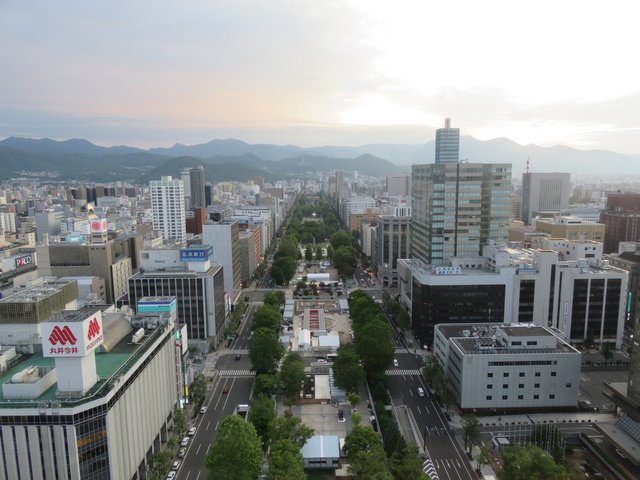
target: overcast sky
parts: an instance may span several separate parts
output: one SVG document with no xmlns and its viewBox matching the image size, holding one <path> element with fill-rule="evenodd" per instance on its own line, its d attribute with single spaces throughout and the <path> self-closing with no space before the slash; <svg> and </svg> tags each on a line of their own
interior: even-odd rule
<svg viewBox="0 0 640 480">
<path fill-rule="evenodd" d="M 311 0 L 307 1 L 260 0 L 20 1 L 0 0 L 0 137 L 23 136 L 62 139 L 81 137 L 102 145 L 126 144 L 140 147 L 201 143 L 217 138 L 233 137 L 252 143 L 286 143 L 308 146 L 332 144 L 357 145 L 368 143 L 423 143 L 433 139 L 435 130 L 449 116 L 462 133 L 481 139 L 507 137 L 517 142 L 640 153 L 639 4 L 635 1 L 510 0 L 498 1 Z"/>
</svg>

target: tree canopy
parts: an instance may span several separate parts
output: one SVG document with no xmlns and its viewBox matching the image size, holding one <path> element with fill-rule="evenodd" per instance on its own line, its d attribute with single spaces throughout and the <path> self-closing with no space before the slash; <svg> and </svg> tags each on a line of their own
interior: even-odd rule
<svg viewBox="0 0 640 480">
<path fill-rule="evenodd" d="M 249 354 L 253 369 L 259 374 L 266 373 L 271 373 L 276 371 L 277 365 L 284 352 L 284 348 L 281 343 L 278 334 L 274 331 L 268 328 L 258 328 L 253 333 L 252 338 L 250 343 Z"/>
<path fill-rule="evenodd" d="M 282 385 L 286 396 L 291 400 L 301 389 L 301 387 L 306 378 L 304 362 L 301 356 L 298 352 L 290 352 L 285 357 L 280 369 L 279 376 L 280 382 Z"/>
<path fill-rule="evenodd" d="M 562 465 L 558 465 L 550 456 L 538 447 L 531 445 L 526 446 L 513 446 L 505 448 L 502 452 L 503 467 L 498 473 L 499 480 L 568 480 L 571 478 L 567 470 Z"/>
<path fill-rule="evenodd" d="M 299 417 L 291 416 L 285 416 L 283 417 L 278 417 L 269 425 L 269 437 L 271 442 L 274 443 L 280 440 L 289 440 L 295 444 L 300 448 L 313 436 L 314 430 L 303 423 Z"/>
<path fill-rule="evenodd" d="M 268 434 L 269 426 L 276 416 L 275 411 L 275 404 L 271 398 L 263 395 L 259 395 L 252 406 L 249 415 L 249 420 L 254 426 L 258 435 L 261 437 L 262 441 L 266 444 L 268 440 Z"/>
<path fill-rule="evenodd" d="M 267 480 L 305 480 L 307 477 L 303 468 L 303 462 L 299 447 L 289 440 L 279 440 L 272 444 L 268 460 L 268 471 L 266 476 Z"/>
<path fill-rule="evenodd" d="M 253 425 L 237 415 L 230 415 L 225 418 L 218 429 L 217 438 L 206 460 L 206 465 L 209 470 L 209 480 L 255 480 L 261 472 L 262 458 L 263 453 L 260 440 Z"/>
<path fill-rule="evenodd" d="M 353 392 L 357 391 L 358 387 L 364 383 L 364 371 L 354 347 L 351 345 L 345 345 L 338 348 L 337 356 L 332 366 L 334 376 L 334 380 L 337 386 L 348 392 Z"/>
</svg>

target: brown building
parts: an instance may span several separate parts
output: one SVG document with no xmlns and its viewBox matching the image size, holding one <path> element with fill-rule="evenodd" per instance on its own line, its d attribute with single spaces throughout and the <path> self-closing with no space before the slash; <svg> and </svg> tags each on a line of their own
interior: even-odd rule
<svg viewBox="0 0 640 480">
<path fill-rule="evenodd" d="M 187 212 L 186 221 L 186 232 L 191 234 L 198 235 L 202 233 L 202 226 L 206 221 L 206 209 L 202 207 L 198 207 L 191 212 Z"/>
<path fill-rule="evenodd" d="M 624 242 L 631 241 L 635 242 L 640 241 L 640 193 L 611 193 L 607 195 L 607 205 L 605 211 L 600 214 L 600 223 L 605 224 L 604 254 L 618 252 L 618 246 L 620 242 Z"/>
<path fill-rule="evenodd" d="M 557 216 L 551 219 L 538 219 L 535 223 L 535 232 L 547 234 L 551 238 L 564 238 L 574 241 L 590 241 L 603 242 L 605 235 L 605 227 L 603 224 L 586 221 L 577 217 L 565 216 Z"/>
</svg>

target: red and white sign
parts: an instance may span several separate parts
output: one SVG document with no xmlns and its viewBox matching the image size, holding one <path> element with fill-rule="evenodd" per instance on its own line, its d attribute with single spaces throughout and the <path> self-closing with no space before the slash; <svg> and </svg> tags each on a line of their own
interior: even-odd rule
<svg viewBox="0 0 640 480">
<path fill-rule="evenodd" d="M 93 221 L 92 219 L 90 226 L 91 228 L 91 232 L 98 233 L 100 233 L 107 232 L 108 228 L 107 221 L 106 219 L 94 219 Z"/>
<path fill-rule="evenodd" d="M 97 348 L 104 341 L 101 312 L 99 311 L 81 321 L 55 322 L 43 322 L 41 331 L 43 342 L 43 356 L 48 357 L 78 357 L 85 356 Z"/>
</svg>

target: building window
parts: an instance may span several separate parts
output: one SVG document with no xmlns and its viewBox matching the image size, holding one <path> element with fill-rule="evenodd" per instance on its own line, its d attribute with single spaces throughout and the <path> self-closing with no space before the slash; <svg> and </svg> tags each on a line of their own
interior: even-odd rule
<svg viewBox="0 0 640 480">
<path fill-rule="evenodd" d="M 518 395 L 518 400 L 523 400 L 524 398 L 524 396 L 522 395 Z"/>
<path fill-rule="evenodd" d="M 538 377 L 542 376 L 541 375 L 541 373 L 539 372 L 535 372 L 535 376 Z"/>
<path fill-rule="evenodd" d="M 508 400 L 508 395 L 502 395 L 502 400 Z"/>
<path fill-rule="evenodd" d="M 573 383 L 566 383 L 565 386 L 567 388 L 571 388 L 572 384 Z"/>
<path fill-rule="evenodd" d="M 533 397 L 535 401 L 536 400 L 539 399 L 539 395 L 537 394 L 536 393 Z"/>
<path fill-rule="evenodd" d="M 519 377 L 525 377 L 525 372 L 519 372 Z"/>
<path fill-rule="evenodd" d="M 486 400 L 492 400 L 492 396 L 491 395 L 487 395 L 486 398 Z"/>
<path fill-rule="evenodd" d="M 549 397 L 549 399 L 555 399 L 555 394 L 550 394 Z"/>
<path fill-rule="evenodd" d="M 503 375 L 503 377 L 509 377 L 509 373 L 508 372 L 504 372 Z"/>
<path fill-rule="evenodd" d="M 508 384 L 504 384 L 503 383 L 502 388 L 506 388 L 504 389 L 508 388 Z"/>
<path fill-rule="evenodd" d="M 487 375 L 488 378 L 492 378 L 493 377 L 493 373 L 489 372 Z"/>
<path fill-rule="evenodd" d="M 524 388 L 524 384 L 519 384 L 518 388 L 523 389 Z"/>
<path fill-rule="evenodd" d="M 540 388 L 540 384 L 539 383 L 535 383 L 537 384 L 534 384 L 534 388 Z"/>
<path fill-rule="evenodd" d="M 487 389 L 492 389 L 493 385 L 491 384 L 487 384 Z"/>
<path fill-rule="evenodd" d="M 555 372 L 551 372 L 551 376 L 554 377 L 556 376 L 556 372 L 554 371 Z"/>
</svg>

